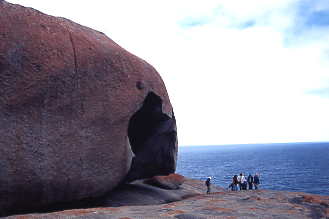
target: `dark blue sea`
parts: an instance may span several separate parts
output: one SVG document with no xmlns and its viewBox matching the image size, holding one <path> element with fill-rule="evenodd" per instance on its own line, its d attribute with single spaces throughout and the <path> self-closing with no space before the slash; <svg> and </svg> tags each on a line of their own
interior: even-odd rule
<svg viewBox="0 0 329 219">
<path fill-rule="evenodd" d="M 214 176 L 213 183 L 222 187 L 227 188 L 235 174 L 244 173 L 245 175 L 259 173 L 261 182 L 261 189 L 265 189 L 304 192 L 323 195 L 329 195 L 329 143 L 281 143 L 277 144 L 258 144 L 238 145 L 216 146 L 193 146 L 179 147 L 177 170 L 176 172 L 190 178 L 204 180 L 209 176 Z"/>
</svg>

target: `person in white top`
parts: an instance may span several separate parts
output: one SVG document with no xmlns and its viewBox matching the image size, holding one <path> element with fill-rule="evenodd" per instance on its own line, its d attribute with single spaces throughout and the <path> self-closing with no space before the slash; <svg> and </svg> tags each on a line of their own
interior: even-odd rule
<svg viewBox="0 0 329 219">
<path fill-rule="evenodd" d="M 244 175 L 245 174 L 242 174 L 241 179 L 241 184 L 242 190 L 247 190 L 247 181 Z"/>
<path fill-rule="evenodd" d="M 245 186 L 247 181 L 244 175 L 242 174 L 244 173 L 240 173 L 240 174 L 237 178 L 239 186 L 240 191 L 241 190 L 245 190 Z"/>
<path fill-rule="evenodd" d="M 242 173 L 240 173 L 240 174 L 237 178 L 238 183 L 239 187 L 239 190 L 241 190 L 241 181 Z"/>
</svg>

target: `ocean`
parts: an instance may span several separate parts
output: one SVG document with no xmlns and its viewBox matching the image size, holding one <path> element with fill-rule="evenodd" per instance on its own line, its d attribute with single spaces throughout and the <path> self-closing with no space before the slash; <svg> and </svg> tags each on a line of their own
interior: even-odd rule
<svg viewBox="0 0 329 219">
<path fill-rule="evenodd" d="M 233 175 L 243 173 L 246 175 L 259 173 L 261 182 L 260 188 L 265 189 L 285 191 L 293 191 L 304 192 L 323 195 L 329 195 L 329 142 L 327 143 L 286 143 L 264 144 L 233 145 L 219 146 L 191 146 L 179 147 L 177 167 L 176 172 L 187 177 L 200 180 L 204 180 L 209 176 L 213 177 L 212 183 L 222 187 L 227 188 L 231 182 Z"/>
</svg>

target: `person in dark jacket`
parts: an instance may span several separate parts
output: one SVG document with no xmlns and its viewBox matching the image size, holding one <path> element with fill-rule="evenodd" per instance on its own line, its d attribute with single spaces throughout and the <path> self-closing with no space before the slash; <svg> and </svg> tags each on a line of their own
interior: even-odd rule
<svg viewBox="0 0 329 219">
<path fill-rule="evenodd" d="M 211 190 L 211 181 L 210 183 L 211 177 L 208 177 L 206 181 L 205 180 L 205 184 L 207 187 L 207 194 L 209 194 Z"/>
<path fill-rule="evenodd" d="M 259 174 L 256 173 L 254 176 L 253 185 L 254 183 L 255 190 L 257 190 L 260 183 Z"/>
<path fill-rule="evenodd" d="M 250 173 L 247 179 L 248 185 L 248 189 L 251 190 L 253 189 L 253 185 L 254 179 L 252 175 Z"/>
<path fill-rule="evenodd" d="M 235 175 L 234 177 L 233 175 L 232 182 L 229 186 L 228 188 L 230 189 L 231 187 L 231 191 L 237 191 L 238 189 L 237 184 L 238 186 L 237 175 Z"/>
<path fill-rule="evenodd" d="M 234 175 L 233 178 L 233 182 L 234 186 L 233 184 L 234 188 L 234 191 L 238 191 L 238 184 L 239 184 L 238 180 L 238 176 L 236 175 Z"/>
</svg>

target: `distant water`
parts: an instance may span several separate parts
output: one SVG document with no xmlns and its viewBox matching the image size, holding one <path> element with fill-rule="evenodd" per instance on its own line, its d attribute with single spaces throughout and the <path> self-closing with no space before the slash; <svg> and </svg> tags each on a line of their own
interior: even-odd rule
<svg viewBox="0 0 329 219">
<path fill-rule="evenodd" d="M 329 195 L 329 143 L 282 143 L 278 144 L 262 144 L 240 145 L 216 146 L 202 146 L 180 147 L 178 157 L 177 172 L 190 178 L 204 180 L 208 176 L 215 176 L 213 183 L 225 188 L 227 188 L 233 176 L 242 172 L 246 175 L 250 174 L 260 173 L 261 187 L 263 189 L 305 192 L 323 195 Z"/>
</svg>

